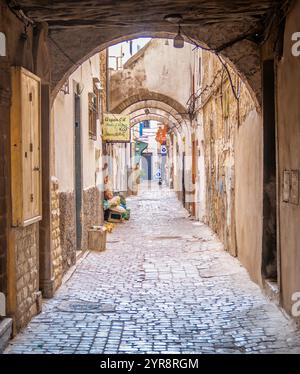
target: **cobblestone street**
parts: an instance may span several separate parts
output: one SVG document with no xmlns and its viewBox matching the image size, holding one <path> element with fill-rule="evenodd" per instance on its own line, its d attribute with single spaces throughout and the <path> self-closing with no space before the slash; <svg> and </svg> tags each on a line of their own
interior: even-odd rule
<svg viewBox="0 0 300 374">
<path fill-rule="evenodd" d="M 7 348 L 6 353 L 192 353 L 300 353 L 300 337 L 293 326 L 277 307 L 263 296 L 258 286 L 251 282 L 246 272 L 238 261 L 222 250 L 222 246 L 207 226 L 190 219 L 173 192 L 157 187 L 156 191 L 145 191 L 138 196 L 127 199 L 131 211 L 131 220 L 114 228 L 114 232 L 108 235 L 107 251 L 100 253 L 90 252 L 78 262 L 77 268 L 52 299 L 45 302 L 42 313 L 34 318 L 25 330 L 16 337 Z"/>
</svg>

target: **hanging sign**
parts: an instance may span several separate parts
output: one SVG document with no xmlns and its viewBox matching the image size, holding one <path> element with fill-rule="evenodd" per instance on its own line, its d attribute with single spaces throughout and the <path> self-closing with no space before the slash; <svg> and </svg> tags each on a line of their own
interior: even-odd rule
<svg viewBox="0 0 300 374">
<path fill-rule="evenodd" d="M 125 142 L 130 142 L 130 121 L 129 116 L 116 114 L 107 113 L 103 115 L 103 120 L 102 133 L 103 141 L 110 142 L 120 143 Z"/>
<path fill-rule="evenodd" d="M 155 179 L 160 179 L 161 177 L 161 172 L 159 168 L 155 174 Z"/>
<path fill-rule="evenodd" d="M 167 126 L 165 125 L 162 129 L 160 126 L 156 133 L 156 138 L 155 138 L 157 142 L 161 143 L 159 144 L 164 144 L 166 143 L 167 133 Z"/>
<path fill-rule="evenodd" d="M 161 155 L 166 155 L 167 153 L 167 149 L 166 145 L 161 145 Z"/>
</svg>

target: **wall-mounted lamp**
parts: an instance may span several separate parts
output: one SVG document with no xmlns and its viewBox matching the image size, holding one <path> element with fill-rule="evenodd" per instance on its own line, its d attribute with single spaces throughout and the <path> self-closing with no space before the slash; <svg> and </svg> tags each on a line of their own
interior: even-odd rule
<svg viewBox="0 0 300 374">
<path fill-rule="evenodd" d="M 166 21 L 173 24 L 177 24 L 178 26 L 178 32 L 174 39 L 173 44 L 174 48 L 183 48 L 184 46 L 184 39 L 182 35 L 181 34 L 181 27 L 180 25 L 183 20 L 183 17 L 179 14 L 172 14 L 164 16 L 164 20 Z"/>
<path fill-rule="evenodd" d="M 5 57 L 7 56 L 6 45 L 6 35 L 2 32 L 0 32 L 0 57 Z"/>
<path fill-rule="evenodd" d="M 181 34 L 180 24 L 178 27 L 178 33 L 175 37 L 173 43 L 174 48 L 183 48 L 184 46 L 184 39 Z"/>
</svg>

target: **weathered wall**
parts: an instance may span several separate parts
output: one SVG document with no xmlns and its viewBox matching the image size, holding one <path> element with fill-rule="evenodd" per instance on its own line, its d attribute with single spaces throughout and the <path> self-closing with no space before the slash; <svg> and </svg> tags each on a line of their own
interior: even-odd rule
<svg viewBox="0 0 300 374">
<path fill-rule="evenodd" d="M 197 167 L 198 173 L 196 183 L 197 209 L 196 212 L 196 218 L 203 222 L 207 222 L 206 211 L 206 184 L 205 161 L 205 145 L 204 140 L 203 117 L 203 111 L 200 111 L 197 115 L 197 124 L 198 124 L 196 132 L 196 137 L 198 141 L 198 163 Z"/>
<path fill-rule="evenodd" d="M 209 86 L 207 93 L 202 95 L 205 158 L 207 186 L 206 191 L 206 220 L 223 242 L 226 249 L 233 255 L 237 255 L 252 277 L 256 282 L 261 284 L 262 229 L 262 135 L 262 119 L 256 111 L 254 103 L 246 87 L 230 68 L 230 72 L 235 89 L 239 97 L 238 102 L 233 94 L 226 72 L 216 57 L 204 51 L 203 56 L 203 87 Z"/>
<path fill-rule="evenodd" d="M 106 65 L 106 56 L 103 52 L 101 55 L 97 54 L 89 59 L 72 74 L 69 79 L 69 93 L 59 92 L 54 101 L 52 110 L 54 126 L 55 149 L 53 153 L 55 158 L 53 174 L 57 177 L 59 185 L 60 233 L 63 267 L 63 274 L 76 262 L 76 226 L 75 219 L 76 215 L 75 200 L 75 151 L 74 138 L 75 134 L 74 97 L 76 90 L 76 84 L 81 82 L 83 89 L 80 98 L 80 112 L 82 167 L 82 238 L 81 249 L 87 249 L 87 231 L 90 225 L 99 225 L 102 221 L 101 196 L 98 188 L 102 187 L 101 179 L 102 159 L 102 149 L 100 120 L 97 120 L 97 140 L 90 139 L 89 134 L 88 111 L 88 93 L 93 91 L 93 78 L 98 78 L 102 84 L 102 88 L 106 84 L 105 77 L 105 73 L 100 74 L 100 68 Z M 104 94 L 101 99 L 106 99 Z"/>
<path fill-rule="evenodd" d="M 82 247 L 84 250 L 88 249 L 88 230 L 91 226 L 96 225 L 100 225 L 103 221 L 103 217 L 102 206 L 100 202 L 100 190 L 95 186 L 87 189 L 83 190 L 83 218 L 82 222 L 83 226 Z"/>
<path fill-rule="evenodd" d="M 235 160 L 235 208 L 236 230 L 237 252 L 239 258 L 248 271 L 254 281 L 261 284 L 261 268 L 262 246 L 262 190 L 263 186 L 262 163 L 263 154 L 262 153 L 262 121 L 260 116 L 253 110 L 247 116 L 239 128 L 236 135 Z"/>
<path fill-rule="evenodd" d="M 75 210 L 75 192 L 59 192 L 59 199 L 60 221 L 60 241 L 62 253 L 62 265 L 63 275 L 70 267 L 75 264 L 76 260 L 76 239 Z"/>
<path fill-rule="evenodd" d="M 2 130 L 0 134 L 0 292 L 7 294 L 7 268 L 6 264 L 7 260 L 7 254 L 8 242 L 7 238 L 9 214 L 8 213 L 8 201 L 9 197 L 8 182 L 9 184 L 8 171 L 9 162 L 8 153 L 7 134 L 9 130 L 9 113 L 10 97 L 9 82 L 8 66 L 6 66 L 1 62 L 2 58 L 0 56 L 0 73 L 2 77 L 6 76 L 5 82 L 0 78 L 0 127 Z"/>
<path fill-rule="evenodd" d="M 202 89 L 207 88 L 201 97 L 203 116 L 204 143 L 206 178 L 206 221 L 218 235 L 224 244 L 224 248 L 233 255 L 236 255 L 235 222 L 234 210 L 235 194 L 234 178 L 235 178 L 234 164 L 235 160 L 235 134 L 238 126 L 237 109 L 237 103 L 232 92 L 226 73 L 221 64 L 215 56 L 210 53 L 204 52 L 202 60 L 203 74 Z M 237 78 L 231 70 L 231 72 L 237 84 Z"/>
<path fill-rule="evenodd" d="M 34 73 L 33 31 L 30 26 L 27 31 L 27 39 L 21 38 L 25 26 L 9 11 L 5 2 L 0 0 L 0 31 L 6 34 L 7 56 L 0 57 L 0 165 L 0 278 L 0 290 L 7 295 L 7 314 L 14 319 L 14 332 L 25 326 L 32 316 L 36 314 L 40 307 L 39 278 L 39 224 L 35 223 L 25 228 L 11 228 L 11 219 L 10 174 L 10 100 L 11 94 L 10 67 L 14 65 L 21 65 Z"/>
<path fill-rule="evenodd" d="M 53 254 L 52 261 L 54 280 L 54 291 L 61 285 L 63 272 L 62 260 L 63 262 L 62 253 L 61 243 L 60 226 L 59 191 L 59 186 L 57 178 L 52 178 L 51 185 L 51 217 L 52 215 L 51 224 L 52 250 Z"/>
<path fill-rule="evenodd" d="M 95 150 L 101 148 L 100 135 L 100 126 L 98 121 L 98 134 L 96 142 L 89 138 L 88 123 L 88 93 L 93 91 L 93 77 L 100 77 L 100 68 L 99 53 L 89 59 L 72 74 L 69 79 L 69 94 L 65 94 L 61 92 L 57 95 L 53 105 L 53 110 L 55 141 L 55 175 L 59 181 L 60 191 L 68 192 L 74 190 L 74 182 L 75 178 L 74 169 L 74 130 L 75 126 L 74 113 L 74 101 L 75 83 L 83 83 L 83 91 L 80 96 L 81 104 L 81 116 L 82 158 L 83 188 L 88 188 L 95 184 L 95 171 L 97 167 L 95 156 Z"/>
<path fill-rule="evenodd" d="M 192 92 L 192 83 L 191 76 L 194 69 L 193 64 L 193 46 L 185 42 L 185 47 L 181 49 L 174 48 L 171 42 L 167 46 L 163 39 L 153 39 L 127 62 L 122 70 L 111 72 L 110 81 L 110 108 L 116 108 L 125 98 L 136 95 L 143 90 L 161 94 L 173 99 L 185 107 L 188 100 Z M 176 60 L 176 64 L 172 63 Z"/>
<path fill-rule="evenodd" d="M 293 56 L 291 52 L 292 44 L 292 34 L 295 32 L 300 32 L 300 1 L 296 1 L 292 10 L 287 16 L 284 40 L 284 44 L 283 57 L 278 64 L 277 77 L 277 100 L 278 116 L 277 121 L 278 155 L 279 167 L 278 165 L 279 207 L 280 241 L 281 275 L 282 302 L 285 309 L 291 314 L 292 301 L 291 299 L 293 292 L 300 292 L 300 273 L 299 269 L 300 259 L 299 229 L 300 225 L 300 205 L 286 202 L 283 201 L 283 170 L 300 170 L 300 107 L 299 103 L 300 91 L 300 57 Z M 296 186 L 296 190 L 299 194 L 299 187 Z"/>
<path fill-rule="evenodd" d="M 15 252 L 16 286 L 16 308 L 15 321 L 16 323 L 14 327 L 18 330 L 26 325 L 37 312 L 38 310 L 37 302 L 38 303 L 39 278 L 38 267 L 38 224 L 33 224 L 25 228 L 18 228 L 13 230 L 13 240 Z"/>
</svg>

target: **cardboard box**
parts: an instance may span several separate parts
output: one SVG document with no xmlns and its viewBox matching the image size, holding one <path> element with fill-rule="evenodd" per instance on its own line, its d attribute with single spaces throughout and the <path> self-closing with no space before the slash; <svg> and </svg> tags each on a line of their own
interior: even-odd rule
<svg viewBox="0 0 300 374">
<path fill-rule="evenodd" d="M 104 251 L 106 248 L 106 237 L 107 231 L 105 227 L 101 226 L 92 226 L 88 231 L 88 249 L 94 251 Z"/>
</svg>

